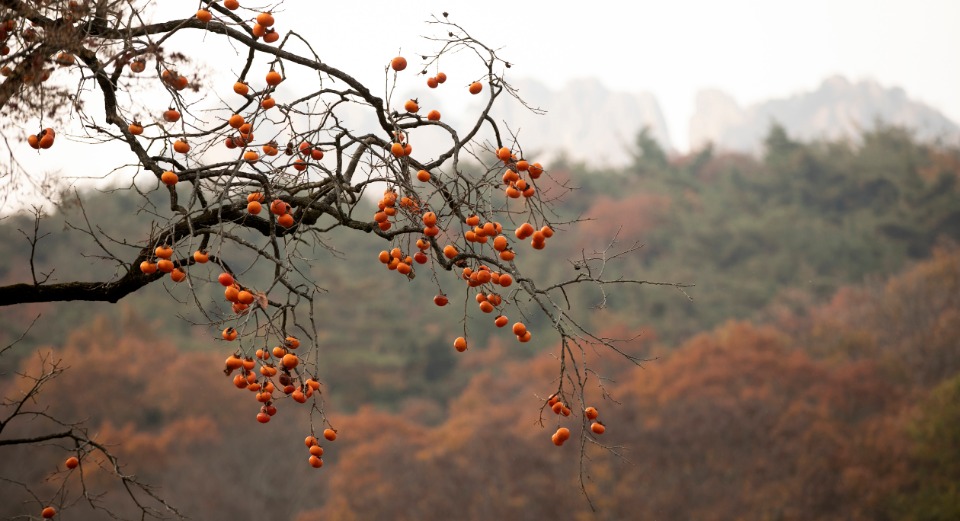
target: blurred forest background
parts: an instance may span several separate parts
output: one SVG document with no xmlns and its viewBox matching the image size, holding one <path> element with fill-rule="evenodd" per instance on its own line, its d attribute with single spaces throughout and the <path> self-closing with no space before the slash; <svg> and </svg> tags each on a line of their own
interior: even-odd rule
<svg viewBox="0 0 960 521">
<path fill-rule="evenodd" d="M 555 387 L 556 361 L 548 324 L 530 323 L 536 341 L 520 345 L 489 327 L 473 327 L 472 349 L 461 356 L 449 346 L 464 308 L 431 304 L 437 287 L 426 279 L 407 284 L 381 268 L 375 254 L 384 246 L 376 237 L 330 235 L 336 253 L 319 247 L 311 272 L 330 291 L 318 310 L 327 370 L 320 375 L 340 438 L 327 446 L 324 469 L 311 469 L 301 443 L 308 430 L 304 416 L 283 411 L 267 426 L 254 421 L 258 406 L 221 374 L 228 349 L 211 330 L 190 325 L 186 289 L 164 281 L 113 305 L 94 303 L 37 304 L 5 308 L 0 313 L 0 347 L 16 340 L 38 314 L 42 316 L 21 342 L 0 358 L 0 397 L 17 393 L 17 373 L 38 367 L 38 351 L 63 360 L 70 369 L 43 392 L 44 406 L 64 419 L 83 420 L 142 478 L 194 519 L 352 520 L 361 519 L 960 520 L 960 148 L 922 144 L 901 128 L 881 127 L 850 141 L 801 142 L 773 126 L 760 156 L 715 152 L 710 148 L 670 157 L 646 131 L 636 138 L 631 166 L 603 171 L 574 161 L 549 165 L 551 179 L 579 187 L 562 202 L 559 222 L 588 218 L 578 225 L 561 225 L 544 254 L 517 257 L 522 268 L 551 279 L 569 275 L 580 252 L 605 248 L 615 235 L 624 247 L 639 241 L 643 247 L 610 268 L 646 280 L 696 283 L 692 301 L 672 287 L 615 287 L 599 310 L 600 295 L 586 292 L 575 296 L 582 319 L 606 336 L 637 337 L 621 349 L 652 360 L 639 369 L 610 353 L 591 354 L 611 396 L 589 395 L 608 428 L 602 440 L 621 447 L 622 458 L 588 445 L 587 489 L 599 510 L 593 514 L 578 488 L 578 444 L 551 445 L 551 418 L 538 426 L 542 401 Z M 55 265 L 81 281 L 109 278 L 88 237 L 65 225 L 83 221 L 70 197 L 59 213 L 44 218 L 35 262 L 42 273 Z M 145 236 L 149 216 L 137 215 L 143 199 L 122 193 L 83 193 L 83 205 L 92 222 L 110 223 L 113 238 Z M 0 446 L 0 476 L 43 486 L 44 478 L 61 470 L 68 450 L 51 445 L 25 450 Z M 30 281 L 30 217 L 8 217 L 0 222 L 0 284 Z M 30 497 L 14 484 L 0 481 L 0 517 L 19 515 Z M 101 519 L 78 504 L 63 514 L 71 519 Z M 110 492 L 103 501 L 129 514 L 123 493 Z M 84 470 L 88 486 L 105 485 L 92 464 Z"/>
</svg>

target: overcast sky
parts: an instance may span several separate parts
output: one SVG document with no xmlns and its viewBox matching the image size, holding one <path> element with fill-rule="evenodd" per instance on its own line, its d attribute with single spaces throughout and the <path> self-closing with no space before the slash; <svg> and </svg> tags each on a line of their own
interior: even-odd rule
<svg viewBox="0 0 960 521">
<path fill-rule="evenodd" d="M 652 92 L 660 100 L 676 147 L 686 149 L 687 128 L 697 90 L 719 87 L 743 105 L 813 89 L 825 78 L 838 73 L 853 80 L 874 79 L 887 87 L 902 86 L 910 97 L 941 110 L 954 121 L 960 121 L 960 0 L 672 0 L 615 2 L 529 1 L 497 1 L 470 2 L 412 1 L 315 2 L 311 0 L 287 0 L 284 10 L 298 18 L 280 14 L 277 26 L 291 26 L 322 43 L 317 51 L 331 64 L 356 71 L 352 64 L 382 63 L 385 48 L 418 51 L 431 48 L 418 35 L 431 33 L 424 20 L 447 9 L 452 19 L 489 45 L 502 46 L 502 55 L 517 65 L 510 71 L 518 77 L 532 76 L 559 87 L 572 78 L 596 77 L 615 90 Z M 382 69 L 370 68 L 369 81 L 383 81 Z"/>
<path fill-rule="evenodd" d="M 444 12 L 482 42 L 500 48 L 499 55 L 513 63 L 508 78 L 535 78 L 558 89 L 572 79 L 593 77 L 614 91 L 652 92 L 658 99 L 670 130 L 673 146 L 682 152 L 688 148 L 688 126 L 697 90 L 719 87 L 744 105 L 812 90 L 828 77 L 839 73 L 854 81 L 873 78 L 886 87 L 902 87 L 912 99 L 929 104 L 960 123 L 960 0 L 805 0 L 799 3 L 774 0 L 673 0 L 614 2 L 491 0 L 480 2 L 365 0 L 358 2 L 317 2 L 313 0 L 286 0 L 275 13 L 281 35 L 293 29 L 305 37 L 324 61 L 360 79 L 380 96 L 385 90 L 385 66 L 398 51 L 410 58 L 412 71 L 400 75 L 399 92 L 409 94 L 414 86 L 424 93 L 418 55 L 437 51 L 437 45 L 422 36 L 446 33 L 426 21 Z M 193 54 L 206 70 L 187 69 L 188 74 L 201 74 L 212 85 L 228 92 L 244 63 L 224 38 L 187 30 L 166 43 Z M 57 172 L 72 179 L 89 177 L 114 182 L 108 172 L 78 172 L 59 159 L 105 152 L 65 138 L 58 155 L 32 153 L 23 142 L 13 145 L 24 167 L 37 172 Z M 466 85 L 478 77 L 477 60 L 461 55 L 444 58 L 439 67 L 450 75 L 449 86 L 430 93 L 449 111 L 476 99 L 466 94 Z M 195 6 L 161 0 L 153 3 L 153 14 L 165 18 L 193 16 Z M 280 87 L 288 95 L 314 88 L 313 80 L 302 82 L 292 77 Z M 159 88 L 157 106 L 166 107 L 170 97 Z M 267 8 L 247 0 L 240 0 L 244 8 Z M 240 10 L 241 15 L 252 19 L 254 11 Z M 461 62 L 471 62 L 473 67 L 456 68 Z M 149 122 L 158 114 L 141 115 Z M 302 44 L 289 50 L 304 52 Z M 543 104 L 526 96 L 531 105 Z"/>
</svg>

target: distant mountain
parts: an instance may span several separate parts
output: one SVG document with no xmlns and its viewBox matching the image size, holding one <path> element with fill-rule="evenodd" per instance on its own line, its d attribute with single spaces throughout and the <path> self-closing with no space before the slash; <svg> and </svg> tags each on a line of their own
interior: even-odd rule
<svg viewBox="0 0 960 521">
<path fill-rule="evenodd" d="M 513 84 L 522 98 L 535 106 L 547 109 L 547 114 L 537 115 L 516 101 L 506 102 L 495 108 L 493 116 L 496 120 L 509 122 L 511 129 L 519 132 L 520 141 L 526 151 L 541 151 L 554 155 L 561 151 L 570 159 L 585 161 L 595 166 L 629 164 L 635 136 L 645 127 L 650 127 L 650 133 L 666 151 L 673 150 L 666 122 L 658 102 L 651 93 L 633 93 L 612 91 L 595 79 L 580 79 L 568 83 L 559 90 L 554 90 L 535 80 L 520 80 Z"/>
<path fill-rule="evenodd" d="M 960 138 L 960 127 L 934 108 L 908 98 L 901 88 L 886 88 L 871 80 L 853 83 L 843 77 L 835 76 L 825 80 L 817 90 L 783 99 L 776 99 L 741 108 L 732 97 L 718 90 L 706 90 L 698 93 L 694 115 L 691 119 L 689 134 L 692 149 L 700 148 L 711 141 L 718 149 L 760 153 L 763 140 L 774 121 L 785 127 L 790 136 L 803 140 L 857 138 L 863 130 L 874 128 L 878 122 L 908 127 L 914 130 L 919 141 Z"/>
</svg>

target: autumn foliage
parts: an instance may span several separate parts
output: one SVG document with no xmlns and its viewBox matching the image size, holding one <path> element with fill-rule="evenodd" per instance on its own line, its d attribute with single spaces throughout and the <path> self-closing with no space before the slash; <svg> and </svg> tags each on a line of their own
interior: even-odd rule
<svg viewBox="0 0 960 521">
<path fill-rule="evenodd" d="M 829 303 L 767 325 L 733 322 L 697 336 L 670 353 L 640 340 L 624 346 L 631 355 L 662 357 L 644 370 L 615 363 L 605 367 L 617 382 L 606 389 L 621 405 L 590 393 L 600 421 L 612 425 L 601 440 L 622 447 L 624 460 L 588 443 L 588 489 L 598 511 L 610 518 L 693 516 L 706 519 L 728 519 L 750 511 L 749 519 L 899 519 L 949 503 L 944 487 L 957 477 L 949 439 L 956 426 L 954 399 L 957 375 L 930 377 L 930 370 L 901 363 L 910 353 L 897 349 L 903 343 L 872 326 L 889 317 L 889 306 L 923 291 L 929 338 L 952 338 L 954 343 L 928 344 L 926 355 L 955 361 L 960 322 L 954 321 L 960 250 L 945 246 L 929 260 L 886 282 L 844 289 Z M 591 518 L 590 507 L 576 491 L 576 446 L 542 449 L 562 419 L 541 409 L 548 397 L 542 393 L 554 376 L 550 356 L 511 361 L 508 343 L 497 342 L 461 363 L 465 375 L 479 370 L 447 405 L 411 400 L 392 412 L 365 407 L 336 419 L 351 432 L 322 455 L 338 468 L 327 480 L 309 482 L 310 500 L 286 501 L 282 519 L 366 519 L 387 516 L 398 519 L 550 517 Z M 99 321 L 72 335 L 64 347 L 51 353 L 71 366 L 46 396 L 52 412 L 68 415 L 81 408 L 106 439 L 114 442 L 135 470 L 194 506 L 194 486 L 209 500 L 228 506 L 237 493 L 232 472 L 197 475 L 197 465 L 240 470 L 247 467 L 236 459 L 236 436 L 253 441 L 258 435 L 247 430 L 245 408 L 203 368 L 216 361 L 214 354 L 179 352 L 154 333 L 117 335 L 115 325 Z M 281 461 L 287 452 L 306 461 L 312 453 L 300 445 L 300 427 L 285 421 L 271 435 L 271 459 L 254 464 L 261 479 L 302 483 L 309 475 L 307 469 Z M 156 405 L 146 408 L 122 399 L 124 392 L 140 388 Z M 48 446 L 50 470 L 36 469 L 38 481 L 71 452 Z M 26 453 L 11 453 L 0 470 L 28 464 Z M 143 331 L 150 326 L 133 321 L 122 325 L 125 331 Z M 83 468 L 99 476 L 93 459 L 81 457 Z M 574 436 L 591 422 L 566 423 Z M 93 405 L 72 387 L 102 397 Z M 272 497 L 294 497 L 296 489 L 272 491 Z M 171 394 L 168 389 L 189 386 L 193 392 Z M 144 386 L 147 381 L 164 381 L 164 386 Z M 28 358 L 23 369 L 30 370 L 36 359 Z"/>
</svg>

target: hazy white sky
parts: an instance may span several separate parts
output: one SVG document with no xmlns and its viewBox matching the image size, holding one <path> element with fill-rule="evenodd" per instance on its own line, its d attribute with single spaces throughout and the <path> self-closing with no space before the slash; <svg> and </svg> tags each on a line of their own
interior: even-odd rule
<svg viewBox="0 0 960 521">
<path fill-rule="evenodd" d="M 793 1 L 761 0 L 637 0 L 625 2 L 521 1 L 488 0 L 483 2 L 415 1 L 316 2 L 312 0 L 287 0 L 283 8 L 291 15 L 278 15 L 278 26 L 295 28 L 320 43 L 318 51 L 325 60 L 370 81 L 383 83 L 382 68 L 369 67 L 369 78 L 353 64 L 383 63 L 385 48 L 410 54 L 431 48 L 419 35 L 433 31 L 423 22 L 445 10 L 469 31 L 490 45 L 503 47 L 502 55 L 516 64 L 511 72 L 518 77 L 533 76 L 558 87 L 573 78 L 593 76 L 615 90 L 652 92 L 659 99 L 676 146 L 684 150 L 696 92 L 703 88 L 722 88 L 743 105 L 815 88 L 826 77 L 839 73 L 855 81 L 871 77 L 887 87 L 902 86 L 910 97 L 936 107 L 956 122 L 960 119 L 960 0 L 815 0 Z"/>
</svg>

